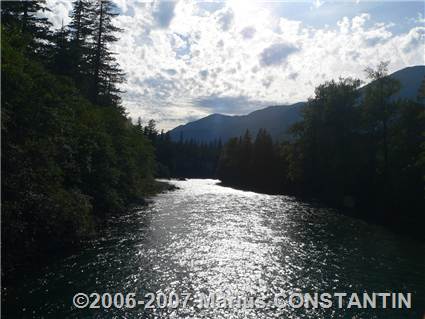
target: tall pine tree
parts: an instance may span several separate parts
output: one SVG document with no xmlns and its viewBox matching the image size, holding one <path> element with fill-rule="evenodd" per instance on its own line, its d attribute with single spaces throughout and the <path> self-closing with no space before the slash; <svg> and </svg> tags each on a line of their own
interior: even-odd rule
<svg viewBox="0 0 425 319">
<path fill-rule="evenodd" d="M 52 34 L 50 30 L 51 24 L 46 17 L 42 17 L 37 13 L 41 12 L 50 11 L 46 6 L 46 0 L 34 1 L 22 0 L 20 1 L 3 1 L 1 4 L 1 12 L 2 24 L 6 29 L 21 33 L 27 44 L 29 51 L 44 59 L 47 57 L 49 50 L 49 46 L 52 39 Z"/>
<path fill-rule="evenodd" d="M 115 33 L 123 31 L 113 24 L 113 18 L 118 15 L 115 5 L 109 0 L 99 0 L 95 2 L 93 9 L 95 19 L 93 28 L 94 32 L 94 46 L 92 52 L 93 79 L 92 100 L 97 103 L 103 105 L 118 105 L 120 101 L 119 95 L 120 91 L 116 85 L 123 82 L 124 75 L 118 64 L 114 55 L 109 46 L 118 40 Z"/>
<path fill-rule="evenodd" d="M 88 96 L 89 94 L 88 88 L 92 78 L 90 70 L 90 61 L 94 44 L 95 33 L 93 24 L 95 18 L 93 10 L 93 2 L 86 0 L 77 0 L 73 2 L 73 10 L 70 16 L 71 20 L 69 25 L 70 43 L 70 55 L 72 56 L 70 69 L 71 69 L 72 76 L 77 84 L 81 89 L 85 88 L 85 95 Z"/>
</svg>

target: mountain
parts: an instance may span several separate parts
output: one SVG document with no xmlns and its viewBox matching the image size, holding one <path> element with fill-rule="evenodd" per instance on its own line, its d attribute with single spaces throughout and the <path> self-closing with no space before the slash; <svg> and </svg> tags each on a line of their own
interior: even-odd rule
<svg viewBox="0 0 425 319">
<path fill-rule="evenodd" d="M 181 139 L 188 140 L 192 139 L 199 142 L 206 142 L 220 139 L 225 143 L 229 138 L 243 135 L 248 128 L 254 137 L 260 128 L 264 128 L 271 134 L 274 139 L 279 139 L 287 136 L 287 129 L 301 118 L 300 111 L 306 102 L 300 102 L 292 105 L 280 105 L 267 107 L 250 113 L 246 115 L 235 116 L 231 116 L 219 114 L 213 114 L 195 121 L 176 127 L 169 132 L 172 139 L 176 141 Z M 401 90 L 393 98 L 404 98 L 416 100 L 420 86 L 425 79 L 425 66 L 415 66 L 402 69 L 390 75 L 401 82 Z M 359 90 L 363 91 L 364 87 Z"/>
<path fill-rule="evenodd" d="M 224 142 L 233 137 L 242 135 L 248 128 L 254 136 L 260 128 L 265 128 L 271 133 L 274 138 L 283 137 L 287 128 L 300 119 L 300 110 L 305 103 L 302 102 L 291 105 L 272 106 L 259 110 L 253 112 L 247 115 L 237 116 L 231 116 L 219 114 L 213 114 L 199 120 L 179 126 L 170 131 L 172 140 L 178 140 L 182 137 L 185 140 L 192 139 L 198 141 L 211 141 L 219 138 Z"/>
<path fill-rule="evenodd" d="M 400 81 L 401 85 L 401 90 L 392 98 L 396 99 L 399 98 L 417 100 L 418 94 L 420 87 L 425 80 L 425 65 L 423 66 L 418 66 L 408 67 L 401 70 L 395 72 L 390 75 L 391 77 Z"/>
<path fill-rule="evenodd" d="M 401 85 L 400 91 L 391 98 L 392 100 L 396 100 L 400 98 L 405 99 L 409 99 L 416 100 L 421 85 L 424 80 L 425 82 L 425 65 L 423 66 L 418 66 L 408 67 L 395 72 L 390 75 L 393 78 L 399 81 Z M 371 84 L 368 84 L 359 89 L 362 93 L 366 87 Z"/>
</svg>

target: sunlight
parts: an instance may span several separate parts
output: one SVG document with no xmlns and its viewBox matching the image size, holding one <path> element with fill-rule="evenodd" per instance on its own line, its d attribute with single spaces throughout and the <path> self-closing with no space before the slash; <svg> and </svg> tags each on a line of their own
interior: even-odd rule
<svg viewBox="0 0 425 319">
<path fill-rule="evenodd" d="M 425 300 L 425 237 L 424 226 L 425 153 L 423 135 L 425 128 L 425 28 L 422 1 L 390 0 L 59 0 L 0 0 L 1 39 L 0 90 L 2 135 L 1 212 L 0 268 L 1 318 L 194 318 L 205 319 L 226 318 L 424 318 L 420 301 Z"/>
<path fill-rule="evenodd" d="M 252 23 L 258 21 L 258 17 L 259 17 L 258 13 L 262 10 L 261 2 L 253 0 L 229 0 L 229 6 L 234 10 L 236 20 L 238 24 L 243 24 Z"/>
</svg>

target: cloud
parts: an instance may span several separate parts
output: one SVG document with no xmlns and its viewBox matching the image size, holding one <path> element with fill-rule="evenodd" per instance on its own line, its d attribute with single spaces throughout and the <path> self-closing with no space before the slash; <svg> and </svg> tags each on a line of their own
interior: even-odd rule
<svg viewBox="0 0 425 319">
<path fill-rule="evenodd" d="M 262 80 L 262 84 L 265 88 L 269 88 L 270 86 L 273 82 L 275 78 L 273 76 L 270 76 L 266 77 L 266 78 Z"/>
<path fill-rule="evenodd" d="M 350 76 L 365 79 L 363 69 L 382 60 L 391 60 L 390 72 L 412 65 L 424 64 L 425 26 L 412 23 L 409 18 L 417 20 L 417 12 L 405 18 L 404 30 L 395 25 L 391 21 L 379 19 L 369 12 L 339 17 L 339 21 L 328 22 L 328 26 L 309 26 L 300 18 L 289 19 L 279 16 L 280 10 L 271 10 L 265 5 L 248 8 L 256 4 L 237 5 L 238 1 L 224 2 L 200 2 L 190 1 L 143 3 L 137 0 L 116 0 L 123 13 L 115 19 L 115 25 L 126 30 L 119 35 L 119 41 L 111 46 L 128 79 L 121 87 L 123 91 L 123 105 L 134 120 L 140 115 L 145 122 L 151 118 L 157 120 L 160 127 L 167 129 L 215 112 L 230 114 L 245 114 L 267 105 L 291 103 L 305 100 L 314 93 L 314 87 L 325 81 L 343 76 Z M 70 0 L 49 0 L 54 13 L 50 18 L 59 23 L 70 9 Z M 319 14 L 326 9 L 335 8 L 327 1 L 323 6 L 305 14 Z"/>
<path fill-rule="evenodd" d="M 193 100 L 194 104 L 202 108 L 206 108 L 210 112 L 217 113 L 217 112 L 229 115 L 240 114 L 245 114 L 267 105 L 264 101 L 260 101 L 252 99 L 246 96 L 214 96 L 201 97 Z"/>
<path fill-rule="evenodd" d="M 279 65 L 286 61 L 286 58 L 290 55 L 300 50 L 294 45 L 290 43 L 276 43 L 266 48 L 261 52 L 260 57 L 260 64 L 264 66 L 270 66 Z"/>
<path fill-rule="evenodd" d="M 299 74 L 298 72 L 292 72 L 294 73 L 290 73 L 287 78 L 291 80 L 296 80 L 298 78 Z"/>
<path fill-rule="evenodd" d="M 156 7 L 153 12 L 153 16 L 157 24 L 160 28 L 167 28 L 170 24 L 174 16 L 174 10 L 176 3 L 177 2 L 171 1 L 158 1 Z"/>
<path fill-rule="evenodd" d="M 424 14 L 419 12 L 420 13 L 418 13 L 416 18 L 411 18 L 410 20 L 414 22 L 414 23 L 425 24 L 425 19 Z"/>
<path fill-rule="evenodd" d="M 241 33 L 244 39 L 250 39 L 254 37 L 256 30 L 254 27 L 247 27 L 243 29 L 242 28 Z"/>
<path fill-rule="evenodd" d="M 209 74 L 208 70 L 203 70 L 199 72 L 199 74 L 201 78 L 201 79 L 205 81 L 207 78 Z"/>
<path fill-rule="evenodd" d="M 177 71 L 174 69 L 163 69 L 164 72 L 171 76 L 173 76 L 177 74 Z"/>
<path fill-rule="evenodd" d="M 416 27 L 412 29 L 411 29 L 407 36 L 403 39 L 402 46 L 402 50 L 407 53 L 414 51 L 419 47 L 424 45 L 425 41 L 425 27 Z"/>
<path fill-rule="evenodd" d="M 221 12 L 220 12 L 218 16 L 217 20 L 223 31 L 228 31 L 230 28 L 232 24 L 234 19 L 234 15 L 233 10 L 229 9 L 226 10 Z"/>
<path fill-rule="evenodd" d="M 351 21 L 352 29 L 353 31 L 362 30 L 366 22 L 370 20 L 371 16 L 367 13 L 363 13 L 359 15 L 352 18 L 352 23 Z"/>
<path fill-rule="evenodd" d="M 59 29 L 62 25 L 66 25 L 70 22 L 69 13 L 72 9 L 72 2 L 65 0 L 46 0 L 46 7 L 50 9 L 51 11 L 40 12 L 40 15 L 47 17 L 52 24 L 54 29 Z"/>
<path fill-rule="evenodd" d="M 214 12 L 219 10 L 225 7 L 225 2 L 223 1 L 202 1 L 198 2 L 198 8 L 201 9 L 197 12 L 202 16 L 208 15 L 208 13 Z"/>
<path fill-rule="evenodd" d="M 370 14 L 361 14 L 351 18 L 343 17 L 332 26 L 322 28 L 306 26 L 300 21 L 267 16 L 265 12 L 256 12 L 257 20 L 242 19 L 227 3 L 208 10 L 192 2 L 181 1 L 175 4 L 173 20 L 167 28 L 156 28 L 157 22 L 153 16 L 153 9 L 127 4 L 129 11 L 134 10 L 134 17 L 120 16 L 117 21 L 119 26 L 127 30 L 113 49 L 118 53 L 119 62 L 128 75 L 128 81 L 121 86 L 124 91 L 123 104 L 134 119 L 138 115 L 145 119 L 155 118 L 161 127 L 169 129 L 191 119 L 200 118 L 211 113 L 244 114 L 267 105 L 290 103 L 305 100 L 313 94 L 315 87 L 324 81 L 344 76 L 351 76 L 365 79 L 363 70 L 366 66 L 376 64 L 381 60 L 392 60 L 390 72 L 409 65 L 423 64 L 423 28 L 416 27 L 405 33 L 394 34 L 391 22 L 376 21 Z M 248 41 L 244 35 L 249 37 L 252 32 L 253 36 Z"/>
</svg>

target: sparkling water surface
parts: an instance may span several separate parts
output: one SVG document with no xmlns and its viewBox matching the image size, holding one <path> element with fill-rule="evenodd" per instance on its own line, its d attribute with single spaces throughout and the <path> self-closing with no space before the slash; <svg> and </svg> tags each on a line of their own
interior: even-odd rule
<svg viewBox="0 0 425 319">
<path fill-rule="evenodd" d="M 272 318 L 421 318 L 425 303 L 425 244 L 392 233 L 383 228 L 340 214 L 333 210 L 302 202 L 292 197 L 280 195 L 268 195 L 234 189 L 218 185 L 219 181 L 194 179 L 185 181 L 170 181 L 180 189 L 155 196 L 150 206 L 109 221 L 101 237 L 94 240 L 88 248 L 77 254 L 58 260 L 38 274 L 19 279 L 13 292 L 7 292 L 6 318 Z M 280 292 L 322 293 L 347 292 L 412 292 L 413 310 L 341 308 L 291 308 L 285 299 L 280 299 L 280 307 L 272 306 L 275 295 Z M 136 293 L 137 300 L 142 300 L 147 293 L 163 293 L 168 297 L 173 291 L 179 296 L 190 294 L 190 299 L 185 306 L 161 308 L 154 302 L 155 309 L 146 309 L 142 304 L 134 308 L 78 309 L 72 305 L 72 297 L 78 292 Z M 245 306 L 199 308 L 195 298 L 212 293 L 225 294 L 248 300 L 250 296 L 266 302 L 265 307 Z"/>
</svg>

